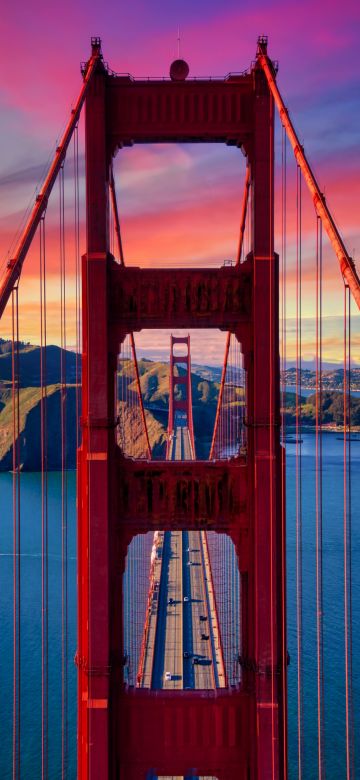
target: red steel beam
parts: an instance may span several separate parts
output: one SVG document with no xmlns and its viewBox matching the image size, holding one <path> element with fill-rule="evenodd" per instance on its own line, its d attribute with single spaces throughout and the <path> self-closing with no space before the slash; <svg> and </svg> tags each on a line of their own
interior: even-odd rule
<svg viewBox="0 0 360 780">
<path fill-rule="evenodd" d="M 119 730 L 115 737 L 122 746 L 121 778 L 135 780 L 149 776 L 149 767 L 156 767 L 158 776 L 189 776 L 189 767 L 196 767 L 200 776 L 215 776 L 222 780 L 249 780 L 251 764 L 251 721 L 254 716 L 254 703 L 248 691 L 223 689 L 211 690 L 177 690 L 176 695 L 171 691 L 162 689 L 155 692 L 144 688 L 130 688 L 114 704 L 118 711 Z"/>
<path fill-rule="evenodd" d="M 301 170 L 312 197 L 315 209 L 326 231 L 338 259 L 342 275 L 346 284 L 350 289 L 358 308 L 360 308 L 360 281 L 353 260 L 349 255 L 327 205 L 324 195 L 321 191 L 305 154 L 304 149 L 300 142 L 282 98 L 276 82 L 274 67 L 267 54 L 267 40 L 261 37 L 258 41 L 257 60 L 265 75 L 270 90 L 272 94 L 280 116 L 281 121 L 286 131 L 295 155 L 295 159 Z"/>
<path fill-rule="evenodd" d="M 248 259 L 237 267 L 233 266 L 223 266 L 219 268 L 153 268 L 123 267 L 114 261 L 109 264 L 109 317 L 114 337 L 118 340 L 126 333 L 147 328 L 216 328 L 233 331 L 249 325 L 251 316 L 252 282 L 252 260 Z"/>
<path fill-rule="evenodd" d="M 216 530 L 229 533 L 234 528 L 247 528 L 249 467 L 245 458 L 240 456 L 229 461 L 202 461 L 198 460 L 180 461 L 149 461 L 124 458 L 119 448 L 116 454 L 116 511 L 117 523 L 128 530 L 130 537 L 139 532 L 162 530 Z"/>
<path fill-rule="evenodd" d="M 102 57 L 100 39 L 95 39 L 92 43 L 92 55 L 87 64 L 83 85 L 60 142 L 56 149 L 55 155 L 40 192 L 37 197 L 29 219 L 22 235 L 13 258 L 8 261 L 6 272 L 0 286 L 0 319 L 9 299 L 10 295 L 20 276 L 23 264 L 35 233 L 41 219 L 46 210 L 50 194 L 62 164 L 63 164 L 70 141 L 81 111 L 91 79 Z"/>
</svg>

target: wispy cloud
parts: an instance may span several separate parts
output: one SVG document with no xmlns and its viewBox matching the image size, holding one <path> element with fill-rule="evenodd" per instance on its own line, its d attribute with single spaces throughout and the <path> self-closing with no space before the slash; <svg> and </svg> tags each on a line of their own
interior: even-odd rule
<svg viewBox="0 0 360 780">
<path fill-rule="evenodd" d="M 327 1 L 326 14 L 322 3 L 281 0 L 238 3 L 232 0 L 222 5 L 216 0 L 183 0 L 180 17 L 178 8 L 161 0 L 135 0 L 124 9 L 122 4 L 99 5 L 95 0 L 64 1 L 54 23 L 53 6 L 44 0 L 35 0 L 21 8 L 7 3 L 2 12 L 2 29 L 0 105 L 2 110 L 0 180 L 0 245 L 3 257 L 35 188 L 44 175 L 46 157 L 68 117 L 70 106 L 81 85 L 79 61 L 88 57 L 90 36 L 95 33 L 102 36 L 104 55 L 114 70 L 141 75 L 166 75 L 176 50 L 176 31 L 179 20 L 182 32 L 182 53 L 190 62 L 191 75 L 225 75 L 228 71 L 248 68 L 254 56 L 257 36 L 264 31 L 269 35 L 269 53 L 280 61 L 278 81 L 301 138 L 316 169 L 317 177 L 351 253 L 360 258 L 359 206 L 360 202 L 360 166 L 359 146 L 360 92 L 358 88 L 358 36 L 360 8 L 356 0 L 347 0 L 346 8 L 335 0 Z M 244 162 L 239 151 L 222 147 L 162 146 L 121 150 L 116 160 L 118 195 L 127 263 L 145 265 L 213 265 L 235 256 L 238 234 Z M 303 262 L 304 312 L 311 316 L 314 298 L 314 212 L 304 193 L 303 226 Z M 21 289 L 24 303 L 22 327 L 31 329 L 36 307 L 38 245 L 28 257 Z M 294 187 L 289 157 L 288 252 L 289 316 L 294 310 L 296 216 Z M 342 304 L 341 281 L 336 260 L 327 247 L 323 258 L 327 293 L 325 310 L 337 314 Z M 59 237 L 56 222 L 57 192 L 46 219 L 48 272 L 54 283 L 59 265 Z M 74 251 L 71 196 L 69 184 L 67 195 L 67 256 L 71 267 Z M 56 331 L 56 300 L 48 324 Z M 277 222 L 276 247 L 281 248 L 280 228 Z M 333 350 L 341 348 L 334 333 Z M 83 219 L 81 251 L 85 250 Z M 25 281 L 33 278 L 33 289 Z"/>
</svg>

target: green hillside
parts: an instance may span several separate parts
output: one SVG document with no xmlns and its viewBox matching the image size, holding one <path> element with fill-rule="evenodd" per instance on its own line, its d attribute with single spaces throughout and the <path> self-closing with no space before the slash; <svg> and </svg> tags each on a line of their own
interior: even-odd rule
<svg viewBox="0 0 360 780">
<path fill-rule="evenodd" d="M 39 470 L 41 463 L 40 420 L 41 416 L 40 391 L 40 349 L 28 344 L 20 344 L 20 458 L 23 470 Z M 150 442 L 154 458 L 165 457 L 169 399 L 169 363 L 155 362 L 142 358 L 139 362 L 140 383 L 143 396 Z M 196 453 L 198 458 L 206 459 L 209 453 L 216 411 L 219 383 L 210 376 L 218 377 L 219 371 L 207 366 L 202 369 L 192 371 L 192 390 Z M 59 469 L 61 465 L 61 394 L 59 381 L 61 349 L 49 346 L 46 352 L 49 382 L 47 389 L 48 451 L 48 469 Z M 0 471 L 12 469 L 12 436 L 13 416 L 11 382 L 11 344 L 0 340 Z M 76 464 L 76 385 L 69 381 L 66 400 L 67 468 L 74 468 Z M 322 415 L 323 425 L 341 427 L 343 420 L 343 398 L 341 393 L 327 390 L 323 392 Z M 131 410 L 125 414 L 125 432 L 130 429 L 136 438 L 134 456 L 140 455 L 143 450 L 143 439 L 141 423 Z M 129 361 L 120 366 L 118 375 L 119 409 L 122 402 L 121 394 L 124 386 L 136 393 L 136 387 L 132 365 Z M 302 426 L 311 428 L 315 425 L 316 397 L 312 395 L 307 398 L 302 397 Z M 285 417 L 288 427 L 296 424 L 295 393 L 287 392 L 285 398 Z M 351 397 L 351 421 L 354 429 L 360 429 L 360 399 Z M 66 352 L 67 377 L 75 374 L 76 355 Z M 231 404 L 240 404 L 244 402 L 242 389 L 238 388 L 232 397 Z"/>
<path fill-rule="evenodd" d="M 46 380 L 49 385 L 60 383 L 61 379 L 61 355 L 63 355 L 66 380 L 68 384 L 74 384 L 76 381 L 76 354 L 68 350 L 64 351 L 59 347 L 55 345 L 48 345 L 46 349 Z M 19 341 L 20 387 L 40 387 L 40 347 Z M 12 377 L 12 353 L 11 342 L 0 339 L 0 387 L 3 382 L 10 382 Z"/>
<path fill-rule="evenodd" d="M 169 376 L 170 368 L 169 363 L 153 362 L 141 358 L 139 365 L 140 383 L 146 412 L 149 435 L 154 457 L 164 457 L 166 446 L 166 433 L 168 421 L 169 395 Z M 219 384 L 192 372 L 192 392 L 194 427 L 197 457 L 207 459 L 210 447 L 216 411 Z M 121 379 L 122 373 L 128 374 L 128 365 L 124 364 L 119 373 L 119 387 L 121 387 Z M 180 385 L 177 391 L 177 397 L 181 397 L 182 388 Z M 136 392 L 135 382 L 128 386 Z"/>
<path fill-rule="evenodd" d="M 322 394 L 322 408 L 321 419 L 323 425 L 342 426 L 344 417 L 343 394 L 339 392 L 326 390 Z M 316 395 L 314 394 L 302 399 L 301 410 L 302 426 L 314 427 L 316 423 Z M 287 424 L 294 425 L 296 421 L 296 398 L 295 394 L 287 393 L 285 419 Z M 351 424 L 354 429 L 360 428 L 360 399 L 356 397 L 352 396 L 350 405 L 351 411 Z"/>
<path fill-rule="evenodd" d="M 39 470 L 41 465 L 40 421 L 41 417 L 40 391 L 39 348 L 24 344 L 20 348 L 20 461 L 24 470 Z M 144 360 L 139 361 L 140 382 L 143 395 L 149 437 L 154 457 L 164 457 L 166 448 L 166 435 L 168 420 L 169 388 L 169 364 Z M 197 457 L 204 458 L 208 456 L 216 410 L 219 384 L 192 373 L 193 410 Z M 0 345 L 0 471 L 12 469 L 12 436 L 13 414 L 11 384 L 11 353 L 4 342 Z M 47 388 L 48 451 L 48 469 L 58 469 L 61 465 L 61 401 L 60 386 L 58 382 L 51 382 Z M 66 412 L 67 438 L 67 468 L 74 468 L 76 463 L 76 386 L 72 383 L 67 389 Z M 58 376 L 60 367 L 60 348 L 47 347 L 46 358 L 51 376 Z M 118 387 L 121 400 L 121 381 L 124 374 L 128 388 L 136 392 L 131 363 L 126 363 L 120 368 Z M 143 443 L 142 436 L 138 435 L 134 455 L 140 455 Z M 66 364 L 74 369 L 75 359 L 73 353 L 66 353 Z M 126 426 L 134 430 L 135 421 L 130 413 L 126 419 Z"/>
<path fill-rule="evenodd" d="M 20 461 L 22 468 L 31 471 L 39 470 L 41 466 L 41 390 L 37 387 L 20 388 L 20 428 L 19 445 Z M 47 440 L 47 459 L 49 469 L 61 469 L 61 446 L 60 442 L 61 422 L 61 389 L 59 384 L 47 386 L 47 397 L 46 406 L 48 435 Z M 5 385 L 0 390 L 0 471 L 12 470 L 13 460 L 13 403 L 11 390 Z M 75 468 L 76 462 L 76 419 L 75 386 L 69 386 L 67 390 L 66 411 L 66 434 L 67 444 L 66 459 L 68 468 Z"/>
</svg>

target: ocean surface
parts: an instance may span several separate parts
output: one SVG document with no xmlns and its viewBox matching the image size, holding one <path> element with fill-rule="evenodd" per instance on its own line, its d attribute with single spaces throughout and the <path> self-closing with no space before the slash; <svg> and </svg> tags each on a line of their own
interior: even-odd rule
<svg viewBox="0 0 360 780">
<path fill-rule="evenodd" d="M 326 774 L 327 780 L 345 779 L 345 730 L 343 580 L 343 477 L 342 466 L 343 442 L 332 433 L 323 433 L 324 614 Z M 41 509 L 40 474 L 28 473 L 21 476 L 22 527 L 21 548 L 21 653 L 21 714 L 22 778 L 33 780 L 41 777 Z M 304 723 L 304 780 L 315 780 L 317 773 L 316 759 L 317 753 L 315 547 L 315 435 L 302 433 L 303 514 L 303 537 Z M 49 779 L 61 778 L 61 477 L 53 472 L 49 477 Z M 0 738 L 0 779 L 11 778 L 12 732 L 12 570 L 12 474 L 0 474 L 0 481 Z M 288 577 L 288 645 L 290 656 L 289 677 L 289 778 L 297 779 L 296 620 L 295 562 L 295 444 L 287 444 L 287 555 Z M 76 544 L 75 521 L 75 473 L 68 473 L 68 502 L 69 548 L 68 567 L 69 604 L 69 707 L 68 712 L 69 746 L 68 779 L 76 778 L 76 670 L 73 660 L 76 649 Z M 360 776 L 359 745 L 360 681 L 356 661 L 360 656 L 360 494 L 360 442 L 353 442 L 352 447 L 353 616 L 354 695 L 355 729 L 358 733 L 356 778 Z"/>
</svg>

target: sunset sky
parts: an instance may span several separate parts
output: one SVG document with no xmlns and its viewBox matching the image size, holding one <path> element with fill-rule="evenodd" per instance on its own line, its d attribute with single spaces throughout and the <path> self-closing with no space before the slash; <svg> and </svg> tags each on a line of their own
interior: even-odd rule
<svg viewBox="0 0 360 780">
<path fill-rule="evenodd" d="M 177 53 L 177 28 L 181 28 L 181 55 L 190 63 L 190 76 L 224 76 L 230 71 L 241 71 L 250 66 L 255 54 L 258 34 L 269 35 L 269 56 L 279 61 L 278 85 L 351 255 L 360 263 L 360 83 L 358 57 L 360 24 L 360 5 L 354 0 L 319 2 L 250 2 L 206 0 L 109 2 L 63 2 L 60 6 L 36 1 L 7 3 L 2 12 L 0 162 L 0 267 L 7 254 L 59 138 L 81 84 L 79 63 L 89 57 L 91 35 L 100 35 L 105 59 L 113 70 L 140 76 L 166 76 Z M 236 253 L 245 161 L 238 150 L 221 146 L 157 146 L 134 147 L 118 153 L 115 169 L 127 264 L 147 265 L 219 265 Z M 327 360 L 341 360 L 342 285 L 335 257 L 325 243 L 324 355 Z M 313 210 L 304 198 L 304 349 L 304 359 L 311 359 L 314 351 L 314 281 L 313 276 L 315 236 Z M 48 341 L 58 342 L 58 266 L 57 189 L 47 219 L 49 328 Z M 38 342 L 38 253 L 36 244 L 27 262 L 21 286 L 21 337 Z M 293 354 L 294 328 L 294 272 L 291 263 L 294 253 L 295 224 L 293 170 L 289 162 L 288 254 L 289 262 L 289 297 L 287 309 L 289 320 L 289 358 Z M 74 345 L 72 318 L 74 290 L 71 255 L 73 248 L 70 167 L 69 160 L 68 206 L 69 302 L 68 344 Z M 210 338 L 206 350 L 207 362 L 220 362 L 224 338 Z M 198 362 L 204 355 L 204 343 L 194 334 L 193 359 Z M 137 336 L 138 349 L 150 349 L 151 334 Z M 360 341 L 360 329 L 354 316 L 354 360 Z M 0 335 L 9 336 L 9 316 L 5 314 Z M 166 352 L 167 333 L 156 345 Z M 280 133 L 276 145 L 279 179 Z M 281 247 L 277 231 L 277 250 Z"/>
</svg>

